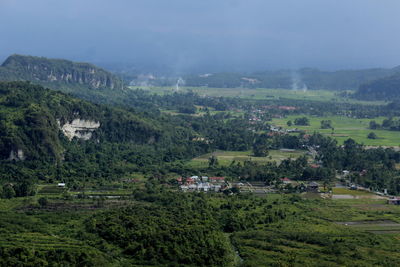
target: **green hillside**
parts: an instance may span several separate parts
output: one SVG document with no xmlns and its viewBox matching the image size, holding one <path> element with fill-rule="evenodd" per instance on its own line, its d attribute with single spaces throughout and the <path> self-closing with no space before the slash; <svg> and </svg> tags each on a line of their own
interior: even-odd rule
<svg viewBox="0 0 400 267">
<path fill-rule="evenodd" d="M 104 141 L 146 143 L 151 139 L 157 140 L 160 132 L 151 121 L 147 121 L 132 113 L 123 112 L 116 109 L 106 108 L 53 91 L 47 90 L 39 86 L 23 82 L 1 82 L 0 87 L 0 143 L 1 159 L 7 159 L 12 151 L 22 150 L 26 159 L 37 159 L 45 157 L 60 158 L 63 148 L 62 143 L 65 139 L 60 133 L 60 127 L 76 119 L 99 122 L 100 126 L 93 134 L 92 138 Z"/>
<path fill-rule="evenodd" d="M 367 100 L 389 100 L 400 99 L 400 73 L 387 77 L 380 79 L 375 80 L 371 82 L 367 83 L 361 85 L 355 95 L 355 97 L 360 99 Z"/>
</svg>

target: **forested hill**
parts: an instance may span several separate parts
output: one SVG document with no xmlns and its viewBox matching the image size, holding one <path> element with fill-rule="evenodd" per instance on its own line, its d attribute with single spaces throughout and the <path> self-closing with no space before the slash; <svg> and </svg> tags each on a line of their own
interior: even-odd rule
<svg viewBox="0 0 400 267">
<path fill-rule="evenodd" d="M 248 87 L 253 88 L 272 88 L 295 89 L 301 90 L 305 89 L 318 90 L 357 90 L 361 84 L 377 79 L 388 76 L 400 71 L 400 67 L 389 69 L 380 68 L 357 70 L 323 71 L 316 69 L 306 68 L 295 71 L 290 70 L 270 71 L 249 74 L 239 73 L 221 73 L 197 75 L 190 75 L 185 77 L 186 86 L 204 86 L 220 88 Z"/>
<path fill-rule="evenodd" d="M 29 81 L 43 85 L 50 88 L 71 92 L 81 89 L 92 89 L 123 90 L 123 82 L 114 75 L 100 68 L 88 63 L 76 63 L 71 61 L 59 59 L 50 59 L 42 57 L 38 57 L 18 55 L 10 55 L 0 67 L 0 80 L 7 81 Z"/>
<path fill-rule="evenodd" d="M 27 82 L 0 82 L 0 160 L 35 160 L 54 161 L 62 158 L 67 145 L 74 140 L 85 140 L 99 143 L 108 142 L 113 142 L 117 143 L 126 142 L 137 144 L 145 144 L 158 142 L 162 131 L 157 127 L 158 123 L 147 117 L 127 111 L 93 104 L 82 100 L 71 97 L 62 93 L 45 89 L 38 85 L 34 85 Z"/>
<path fill-rule="evenodd" d="M 368 83 L 362 84 L 357 92 L 356 91 L 355 97 L 360 99 L 369 100 L 389 100 L 400 99 L 400 72 L 391 76 L 379 79 Z"/>
</svg>

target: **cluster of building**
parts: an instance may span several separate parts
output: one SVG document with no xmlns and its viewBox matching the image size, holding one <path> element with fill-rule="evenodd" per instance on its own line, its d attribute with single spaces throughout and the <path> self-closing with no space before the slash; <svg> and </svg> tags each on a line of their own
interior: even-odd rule
<svg viewBox="0 0 400 267">
<path fill-rule="evenodd" d="M 198 176 L 192 176 L 187 178 L 181 177 L 177 178 L 177 181 L 180 186 L 180 189 L 185 192 L 189 191 L 190 192 L 198 191 L 199 192 L 206 192 L 211 191 L 218 192 L 226 188 L 227 186 L 225 182 L 225 177 L 218 177 Z"/>
<path fill-rule="evenodd" d="M 270 128 L 271 132 L 279 133 L 281 134 L 296 133 L 300 133 L 301 131 L 297 128 L 287 129 L 280 127 L 271 126 Z"/>
</svg>

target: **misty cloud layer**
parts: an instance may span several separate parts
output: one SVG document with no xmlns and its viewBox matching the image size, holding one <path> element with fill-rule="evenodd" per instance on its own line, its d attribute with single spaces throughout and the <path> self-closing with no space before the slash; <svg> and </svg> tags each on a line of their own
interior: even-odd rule
<svg viewBox="0 0 400 267">
<path fill-rule="evenodd" d="M 3 59 L 10 54 L 14 53 L 63 58 L 80 61 L 101 62 L 119 62 L 139 65 L 165 67 L 178 72 L 194 70 L 226 71 L 239 70 L 250 71 L 283 68 L 314 67 L 326 69 L 378 67 L 392 67 L 400 64 L 400 37 L 398 33 L 400 26 L 400 0 L 281 0 L 277 1 L 259 0 L 116 0 L 0 0 L 0 57 Z"/>
</svg>

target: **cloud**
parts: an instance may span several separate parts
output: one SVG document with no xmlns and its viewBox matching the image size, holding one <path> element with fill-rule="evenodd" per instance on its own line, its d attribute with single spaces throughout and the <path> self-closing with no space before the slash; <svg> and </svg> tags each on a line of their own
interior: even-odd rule
<svg viewBox="0 0 400 267">
<path fill-rule="evenodd" d="M 394 0 L 379 1 L 373 0 L 282 0 L 278 1 L 258 0 L 226 0 L 222 1 L 208 0 L 197 1 L 177 0 L 87 0 L 83 1 L 73 0 L 66 1 L 44 0 L 0 0 L 0 33 L 3 37 L 0 42 L 1 56 L 13 53 L 18 53 L 69 58 L 77 60 L 127 62 L 167 65 L 179 70 L 201 66 L 205 68 L 236 69 L 240 68 L 252 70 L 267 68 L 298 67 L 345 68 L 398 65 L 400 60 L 397 50 L 400 44 L 400 38 L 396 33 L 400 24 L 400 18 L 397 14 L 400 9 L 400 1 Z"/>
</svg>

